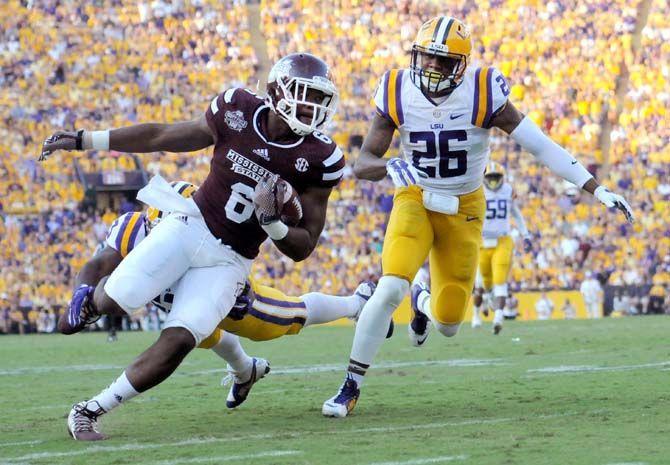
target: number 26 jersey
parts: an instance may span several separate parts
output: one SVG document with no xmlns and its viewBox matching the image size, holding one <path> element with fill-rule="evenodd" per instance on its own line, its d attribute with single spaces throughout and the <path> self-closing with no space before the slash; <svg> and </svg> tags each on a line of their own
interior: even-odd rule
<svg viewBox="0 0 670 465">
<path fill-rule="evenodd" d="M 373 97 L 377 113 L 392 122 L 399 131 L 401 139 L 401 155 L 426 177 L 420 177 L 418 184 L 422 189 L 454 195 L 460 195 L 472 192 L 482 185 L 484 170 L 489 158 L 489 136 L 492 118 L 505 107 L 509 93 L 509 88 L 503 75 L 495 68 L 469 66 L 460 85 L 444 100 L 439 102 L 430 101 L 413 82 L 410 69 L 393 69 L 384 74 Z"/>
</svg>

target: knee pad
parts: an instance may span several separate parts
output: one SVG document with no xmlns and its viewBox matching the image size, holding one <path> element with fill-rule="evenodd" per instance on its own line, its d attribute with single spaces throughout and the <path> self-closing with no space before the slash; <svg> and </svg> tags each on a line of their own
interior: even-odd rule
<svg viewBox="0 0 670 465">
<path fill-rule="evenodd" d="M 435 323 L 449 326 L 454 324 L 459 325 L 464 317 L 470 297 L 470 293 L 462 286 L 455 284 L 449 284 L 437 293 L 433 293 L 431 302 L 432 308 L 433 319 Z"/>
<path fill-rule="evenodd" d="M 400 304 L 409 290 L 409 282 L 405 279 L 394 276 L 384 276 L 380 279 L 375 291 L 374 296 L 379 295 L 380 298 L 387 302 L 395 308 L 400 305 Z"/>
<path fill-rule="evenodd" d="M 507 297 L 508 293 L 508 286 L 506 282 L 505 284 L 495 285 L 493 287 L 493 295 L 496 297 Z"/>
<path fill-rule="evenodd" d="M 442 334 L 447 337 L 452 337 L 456 335 L 460 327 L 460 323 L 452 324 L 445 324 L 434 322 L 434 325 L 438 331 Z"/>
</svg>

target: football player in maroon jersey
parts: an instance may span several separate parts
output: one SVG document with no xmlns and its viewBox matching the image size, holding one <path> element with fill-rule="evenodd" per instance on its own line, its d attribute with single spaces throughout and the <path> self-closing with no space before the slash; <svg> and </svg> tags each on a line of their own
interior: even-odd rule
<svg viewBox="0 0 670 465">
<path fill-rule="evenodd" d="M 67 313 L 73 330 L 81 329 L 97 309 L 111 308 L 118 312 L 132 312 L 172 285 L 176 292 L 172 310 L 157 341 L 143 353 L 106 389 L 90 400 L 75 404 L 68 418 L 68 429 L 75 440 L 97 440 L 105 438 L 96 427 L 99 416 L 168 378 L 188 353 L 212 332 L 229 311 L 242 289 L 260 244 L 269 236 L 281 252 L 297 261 L 306 259 L 315 247 L 324 225 L 329 195 L 342 176 L 345 163 L 343 153 L 329 138 L 318 131 L 330 121 L 336 110 L 338 95 L 327 64 L 315 56 L 305 53 L 296 53 L 280 59 L 269 72 L 266 98 L 262 98 L 245 89 L 230 88 L 212 100 L 205 114 L 195 120 L 171 124 L 141 124 L 113 130 L 97 131 L 57 132 L 45 141 L 40 161 L 56 150 L 113 150 L 122 152 L 195 151 L 214 145 L 210 172 L 193 199 L 185 199 L 174 192 L 166 181 L 157 176 L 137 195 L 159 209 L 173 212 L 153 230 L 151 235 L 129 254 L 110 276 L 95 287 L 82 283 L 76 290 Z M 297 226 L 289 226 L 280 221 L 281 211 L 275 195 L 279 177 L 288 182 L 298 192 L 304 215 Z"/>
</svg>

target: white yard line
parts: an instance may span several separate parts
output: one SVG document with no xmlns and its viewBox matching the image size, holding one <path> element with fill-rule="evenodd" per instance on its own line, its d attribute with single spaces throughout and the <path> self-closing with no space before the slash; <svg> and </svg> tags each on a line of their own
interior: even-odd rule
<svg viewBox="0 0 670 465">
<path fill-rule="evenodd" d="M 31 445 L 39 444 L 45 441 L 39 440 L 32 440 L 30 441 L 11 442 L 5 443 L 0 443 L 0 448 L 3 447 Z"/>
<path fill-rule="evenodd" d="M 288 450 L 290 451 L 270 451 L 253 454 L 220 456 L 200 457 L 185 459 L 168 460 L 149 462 L 141 462 L 145 465 L 168 465 L 191 464 L 215 462 L 217 463 L 235 461 L 241 460 L 258 459 L 270 457 L 278 457 L 302 454 L 302 451 Z"/>
<path fill-rule="evenodd" d="M 287 432 L 234 436 L 218 438 L 213 437 L 199 438 L 194 438 L 182 441 L 170 443 L 145 443 L 129 444 L 118 446 L 107 446 L 93 445 L 85 449 L 62 452 L 46 452 L 36 453 L 4 459 L 15 465 L 17 462 L 84 455 L 94 453 L 109 453 L 125 451 L 134 451 L 161 448 L 206 444 L 224 442 L 279 439 L 292 438 L 303 438 L 306 434 L 329 435 L 340 435 L 368 433 L 388 433 L 412 430 L 437 429 L 452 427 L 473 425 L 494 424 L 508 422 L 523 421 L 529 418 L 544 420 L 577 415 L 582 412 L 567 412 L 558 414 L 541 415 L 532 417 L 471 419 L 462 421 L 383 427 L 374 427 L 366 428 L 312 431 L 306 432 Z"/>
<path fill-rule="evenodd" d="M 374 369 L 403 368 L 434 366 L 463 367 L 481 367 L 508 364 L 502 359 L 456 359 L 452 360 L 416 361 L 400 362 L 383 362 L 373 365 Z M 338 371 L 342 371 L 346 369 L 346 364 L 339 363 L 337 364 L 331 364 L 311 365 L 287 367 L 272 367 L 271 374 L 300 374 L 326 372 Z M 182 373 L 186 375 L 202 375 L 218 373 L 223 373 L 227 370 L 221 368 Z"/>
<path fill-rule="evenodd" d="M 405 461 L 381 462 L 377 462 L 366 464 L 369 465 L 423 465 L 427 464 L 447 462 L 459 460 L 466 460 L 468 457 L 464 455 L 459 455 L 455 456 L 443 456 L 430 458 L 416 459 Z"/>
<path fill-rule="evenodd" d="M 25 367 L 0 370 L 0 376 L 11 376 L 35 374 L 41 374 L 53 372 L 63 372 L 86 371 L 118 370 L 126 369 L 126 366 L 116 365 L 104 365 L 92 364 L 90 365 L 53 366 L 31 367 Z"/>
<path fill-rule="evenodd" d="M 575 366 L 565 365 L 550 367 L 545 367 L 537 369 L 531 369 L 527 370 L 527 373 L 540 374 L 550 374 L 573 373 L 596 372 L 624 371 L 651 368 L 660 368 L 662 369 L 670 367 L 670 361 L 663 362 L 651 363 L 646 364 L 630 365 L 608 366 L 578 365 Z"/>
<path fill-rule="evenodd" d="M 615 463 L 609 463 L 605 465 L 648 465 L 648 463 L 646 462 L 617 462 Z"/>
</svg>

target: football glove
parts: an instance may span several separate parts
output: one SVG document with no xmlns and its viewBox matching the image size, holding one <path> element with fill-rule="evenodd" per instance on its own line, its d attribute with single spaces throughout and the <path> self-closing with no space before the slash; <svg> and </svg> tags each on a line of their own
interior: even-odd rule
<svg viewBox="0 0 670 465">
<path fill-rule="evenodd" d="M 629 223 L 634 223 L 635 220 L 634 215 L 630 206 L 623 196 L 616 194 L 612 192 L 604 186 L 599 186 L 594 192 L 594 196 L 604 205 L 609 208 L 615 207 L 623 212 L 626 218 Z"/>
<path fill-rule="evenodd" d="M 82 141 L 84 130 L 80 130 L 75 132 L 73 131 L 67 132 L 59 131 L 50 136 L 44 141 L 42 150 L 38 159 L 41 162 L 46 160 L 50 154 L 57 150 L 82 150 Z"/>
<path fill-rule="evenodd" d="M 284 183 L 278 183 L 280 177 L 275 174 L 267 174 L 259 181 L 255 188 L 253 198 L 255 213 L 261 225 L 266 225 L 280 220 L 283 205 L 284 191 L 285 188 Z"/>
<path fill-rule="evenodd" d="M 395 187 L 397 188 L 410 186 L 417 183 L 420 175 L 415 167 L 403 159 L 396 157 L 390 159 L 386 164 L 387 173 L 391 178 Z"/>
</svg>

